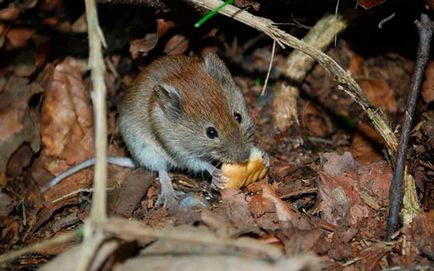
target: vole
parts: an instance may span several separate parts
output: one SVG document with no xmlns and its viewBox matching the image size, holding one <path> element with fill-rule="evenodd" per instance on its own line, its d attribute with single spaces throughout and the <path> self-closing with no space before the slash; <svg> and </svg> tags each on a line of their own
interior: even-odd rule
<svg viewBox="0 0 434 271">
<path fill-rule="evenodd" d="M 129 86 L 119 110 L 119 130 L 133 159 L 142 167 L 158 172 L 161 190 L 157 203 L 168 207 L 173 204 L 177 204 L 177 196 L 167 171 L 177 168 L 189 170 L 193 172 L 208 171 L 212 177 L 212 188 L 222 189 L 228 181 L 213 164 L 218 163 L 238 163 L 247 161 L 253 146 L 253 136 L 254 124 L 243 96 L 224 63 L 216 54 L 210 53 L 204 57 L 170 56 L 162 57 L 146 67 Z M 94 159 L 89 159 L 69 169 L 51 181 L 44 191 L 55 185 L 65 178 L 81 170 L 94 164 Z M 107 162 L 121 166 L 135 167 L 134 161 L 127 157 L 108 157 Z M 266 162 L 268 168 L 268 156 Z"/>
<path fill-rule="evenodd" d="M 158 203 L 167 206 L 176 202 L 177 196 L 167 171 L 175 168 L 184 169 L 194 172 L 207 171 L 212 175 L 212 187 L 219 190 L 228 181 L 212 163 L 227 163 L 246 162 L 249 157 L 250 150 L 253 146 L 253 136 L 254 124 L 247 108 L 245 99 L 222 60 L 215 53 L 210 53 L 203 58 L 183 56 L 166 56 L 159 59 L 149 65 L 140 73 L 127 90 L 123 101 L 120 107 L 119 123 L 119 130 L 128 149 L 133 158 L 140 166 L 158 172 L 161 188 Z"/>
</svg>

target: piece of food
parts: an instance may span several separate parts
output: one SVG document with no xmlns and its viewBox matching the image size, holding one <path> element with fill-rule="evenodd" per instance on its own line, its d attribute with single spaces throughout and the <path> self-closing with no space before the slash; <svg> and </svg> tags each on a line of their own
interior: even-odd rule
<svg viewBox="0 0 434 271">
<path fill-rule="evenodd" d="M 250 151 L 250 155 L 248 163 L 228 164 L 223 164 L 221 168 L 223 175 L 229 179 L 229 181 L 224 188 L 239 189 L 252 183 L 262 179 L 265 177 L 269 169 L 268 160 L 265 153 L 254 146 Z"/>
</svg>

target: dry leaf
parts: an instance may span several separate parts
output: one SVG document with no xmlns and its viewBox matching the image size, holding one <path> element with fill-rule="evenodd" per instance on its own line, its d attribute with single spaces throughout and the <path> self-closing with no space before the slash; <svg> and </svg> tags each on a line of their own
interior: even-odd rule
<svg viewBox="0 0 434 271">
<path fill-rule="evenodd" d="M 28 109 L 28 102 L 33 95 L 42 91 L 42 89 L 38 84 L 34 83 L 29 84 L 27 79 L 13 76 L 7 80 L 5 84 L 0 90 L 0 178 L 1 184 L 5 185 L 5 173 L 8 160 L 12 154 L 25 142 L 29 142 L 34 152 L 39 151 L 39 129 L 36 114 Z"/>
<path fill-rule="evenodd" d="M 12 21 L 18 18 L 20 12 L 19 8 L 13 5 L 11 5 L 8 7 L 0 10 L 0 20 L 10 20 Z"/>
<path fill-rule="evenodd" d="M 87 67 L 84 62 L 80 62 L 71 58 L 66 58 L 64 61 L 56 66 L 47 80 L 46 94 L 41 111 L 41 139 L 44 147 L 40 156 L 36 162 L 34 170 L 32 173 L 39 185 L 45 186 L 47 180 L 40 176 L 41 172 L 45 170 L 49 172 L 53 175 L 57 175 L 63 172 L 70 167 L 83 161 L 93 156 L 93 117 L 90 98 L 83 81 L 82 76 Z M 57 191 L 53 188 L 45 194 L 46 198 L 50 201 L 67 194 L 90 183 L 90 175 L 88 170 L 84 170 L 62 181 L 59 186 L 64 188 L 64 191 Z"/>
<path fill-rule="evenodd" d="M 358 4 L 364 8 L 365 9 L 369 9 L 377 5 L 384 3 L 387 0 L 357 0 Z"/>
<path fill-rule="evenodd" d="M 174 21 L 169 21 L 165 19 L 159 18 L 161 19 L 157 19 L 157 32 L 159 37 L 161 37 L 165 35 L 169 30 L 173 28 L 176 24 Z"/>
<path fill-rule="evenodd" d="M 359 162 L 366 165 L 371 164 L 375 162 L 383 161 L 384 159 L 380 149 L 379 149 L 378 145 L 373 144 L 369 139 L 359 132 L 356 132 L 353 137 L 353 140 L 351 146 L 351 153 L 353 158 Z"/>
<path fill-rule="evenodd" d="M 317 107 L 312 103 L 308 102 L 304 107 L 302 113 L 302 122 L 303 126 L 311 132 L 314 136 L 321 137 L 325 137 L 329 135 L 333 132 L 333 126 L 331 121 L 327 114 L 322 110 Z"/>
<path fill-rule="evenodd" d="M 15 48 L 21 48 L 27 46 L 27 45 L 29 41 L 32 36 L 36 31 L 35 29 L 20 27 L 10 29 L 7 33 L 6 36 L 10 44 Z"/>
<path fill-rule="evenodd" d="M 370 102 L 376 107 L 384 109 L 392 113 L 397 113 L 397 103 L 395 98 L 395 94 L 386 81 L 384 80 L 365 79 L 360 82 L 360 84 L 364 93 L 367 97 Z"/>
<path fill-rule="evenodd" d="M 139 57 L 143 57 L 147 55 L 147 53 L 151 50 L 156 46 L 158 42 L 158 38 L 159 38 L 157 33 L 148 33 L 150 34 L 146 34 L 144 38 L 132 40 L 130 43 L 130 49 L 129 49 L 133 59 L 135 59 Z"/>
</svg>

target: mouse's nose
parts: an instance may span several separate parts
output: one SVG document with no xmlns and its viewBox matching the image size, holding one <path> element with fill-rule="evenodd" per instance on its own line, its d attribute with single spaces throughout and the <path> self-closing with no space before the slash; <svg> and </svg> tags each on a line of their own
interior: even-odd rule
<svg viewBox="0 0 434 271">
<path fill-rule="evenodd" d="M 242 149 L 236 150 L 238 149 L 232 149 L 230 153 L 231 153 L 231 159 L 234 163 L 235 162 L 243 163 L 248 161 L 250 153 L 250 150 L 246 148 L 247 149 Z"/>
</svg>

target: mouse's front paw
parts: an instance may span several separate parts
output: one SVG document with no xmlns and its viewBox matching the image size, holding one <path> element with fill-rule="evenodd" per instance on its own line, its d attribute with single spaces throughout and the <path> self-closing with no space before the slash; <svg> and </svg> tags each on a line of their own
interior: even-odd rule
<svg viewBox="0 0 434 271">
<path fill-rule="evenodd" d="M 224 189 L 229 181 L 229 178 L 228 178 L 222 174 L 222 171 L 216 168 L 211 172 L 210 172 L 212 177 L 211 186 L 211 188 L 218 191 Z"/>
</svg>

